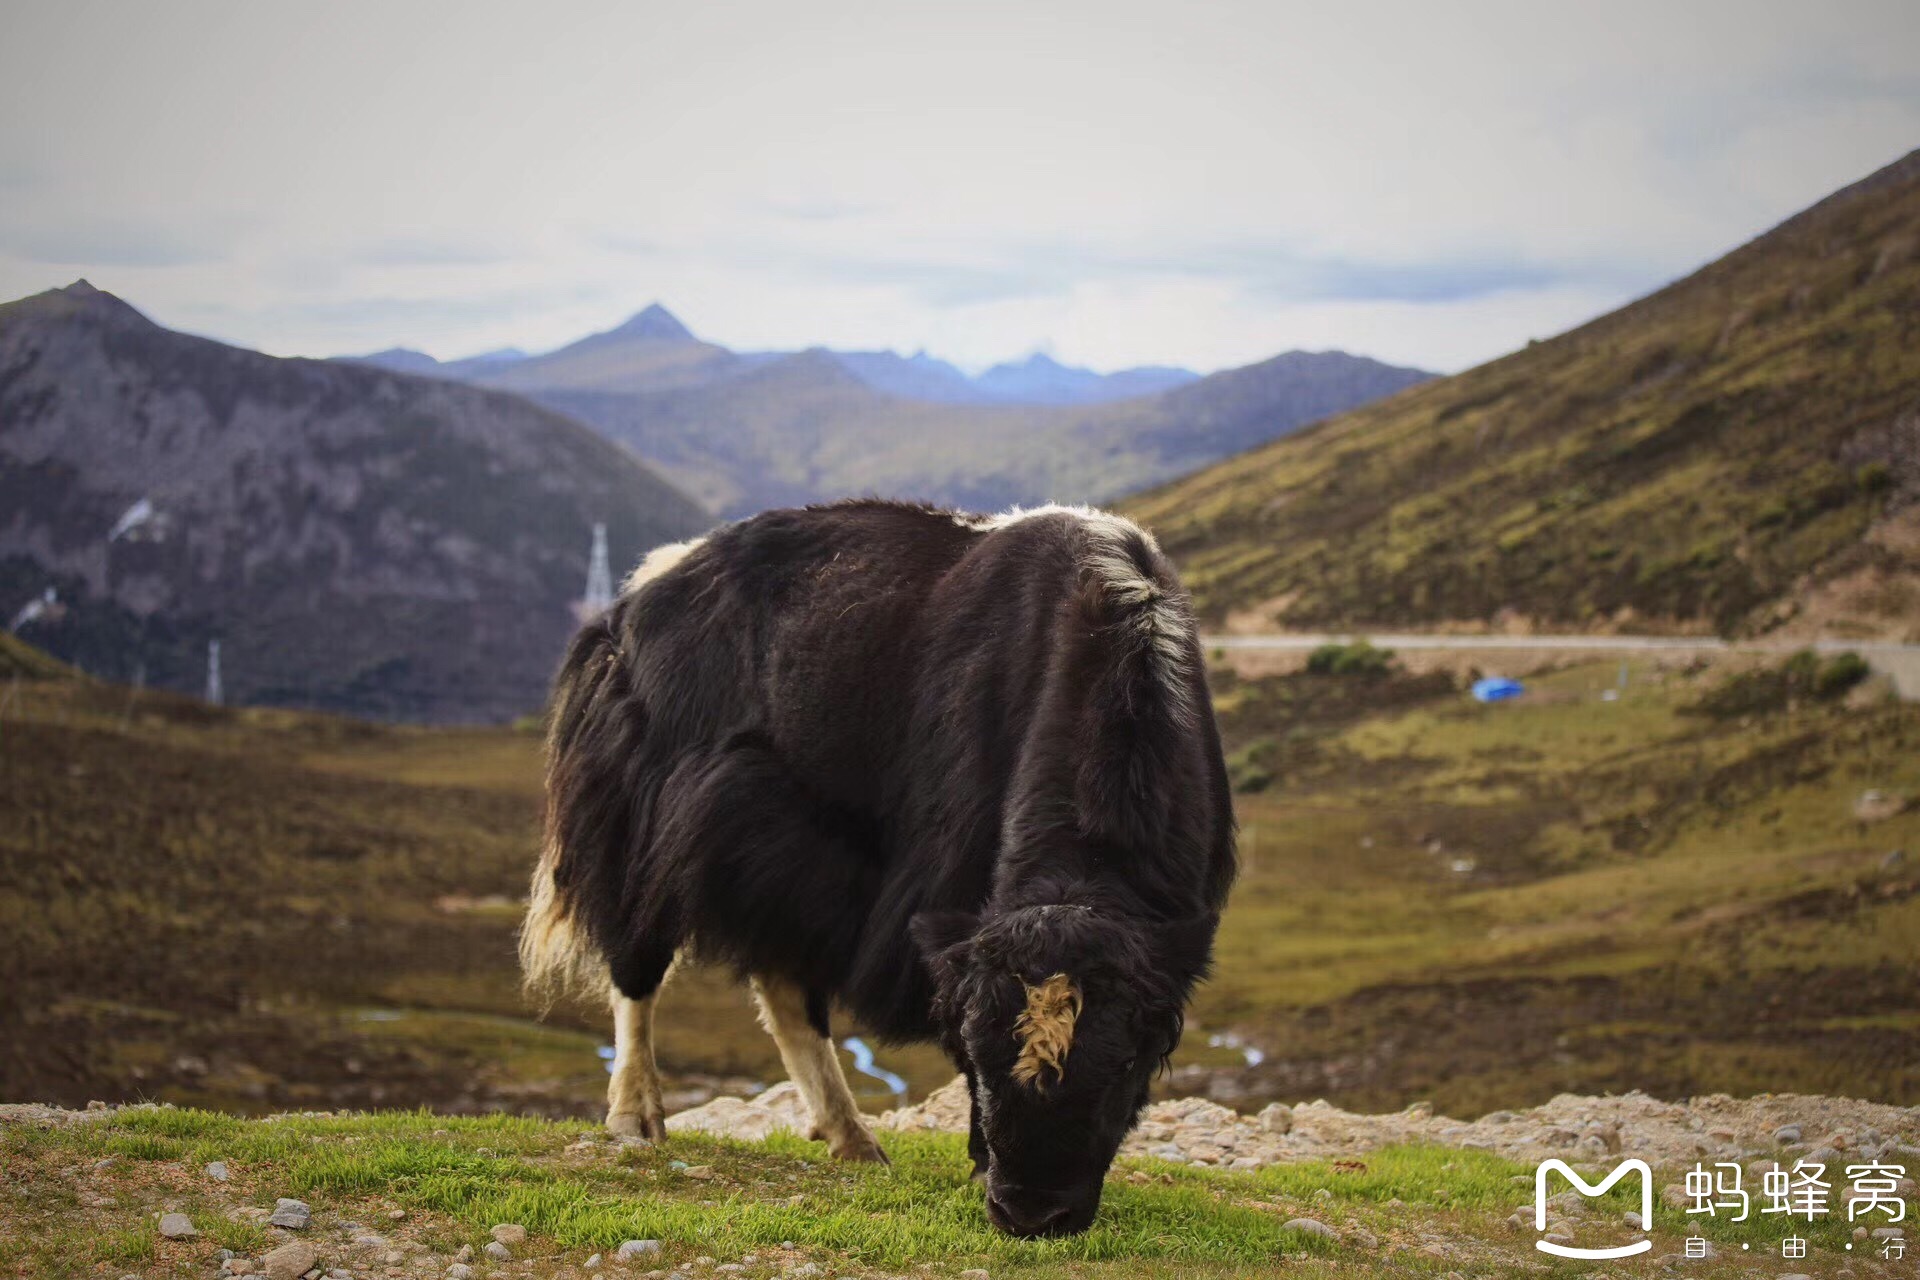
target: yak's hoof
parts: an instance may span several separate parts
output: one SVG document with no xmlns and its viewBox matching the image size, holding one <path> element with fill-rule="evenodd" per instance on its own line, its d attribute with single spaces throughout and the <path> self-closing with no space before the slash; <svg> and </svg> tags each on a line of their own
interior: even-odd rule
<svg viewBox="0 0 1920 1280">
<path fill-rule="evenodd" d="M 662 1142 L 666 1136 L 664 1117 L 633 1112 L 609 1114 L 605 1127 L 617 1138 L 638 1139 L 653 1143 Z"/>
<path fill-rule="evenodd" d="M 872 1135 L 864 1130 L 860 1130 L 843 1141 L 830 1144 L 830 1153 L 834 1158 L 846 1161 L 887 1165 L 891 1162 Z"/>
</svg>

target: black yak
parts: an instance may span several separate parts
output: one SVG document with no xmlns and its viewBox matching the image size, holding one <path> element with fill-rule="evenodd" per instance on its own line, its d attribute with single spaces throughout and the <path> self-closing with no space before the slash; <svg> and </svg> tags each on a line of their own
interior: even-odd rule
<svg viewBox="0 0 1920 1280">
<path fill-rule="evenodd" d="M 534 987 L 606 989 L 615 1009 L 616 1051 L 608 1127 L 659 1140 L 665 1125 L 650 1039 L 654 997 L 679 954 L 730 966 L 751 982 L 765 1023 L 834 1156 L 886 1159 L 861 1119 L 828 1035 L 833 1001 L 888 1041 L 938 1040 L 967 1078 L 973 1104 L 970 1152 L 996 1226 L 1024 1236 L 1083 1231 L 1095 1216 L 1105 1173 L 1181 1033 L 1184 1005 L 1205 970 L 1234 866 L 1231 798 L 1190 608 L 1169 562 L 1143 530 L 1108 513 L 1055 507 L 982 518 L 918 505 L 864 500 L 762 514 L 650 555 L 613 606 L 575 637 L 558 678 L 549 742 L 545 839 L 522 941 L 523 966 Z"/>
</svg>

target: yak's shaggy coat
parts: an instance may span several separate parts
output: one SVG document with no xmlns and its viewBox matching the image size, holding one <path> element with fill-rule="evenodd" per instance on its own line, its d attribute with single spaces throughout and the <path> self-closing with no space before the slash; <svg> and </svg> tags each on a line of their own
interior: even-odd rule
<svg viewBox="0 0 1920 1280">
<path fill-rule="evenodd" d="M 820 1035 L 835 999 L 884 1038 L 944 1040 L 973 1079 L 953 991 L 937 990 L 938 951 L 995 922 L 1047 939 L 1020 974 L 1020 1074 L 1030 1089 L 1073 1074 L 1084 976 L 1077 961 L 1113 923 L 1117 940 L 1088 963 L 1124 963 L 1140 998 L 1164 1003 L 1133 1036 L 1156 1059 L 1177 1040 L 1179 1008 L 1203 968 L 1233 869 L 1230 796 L 1190 612 L 1169 563 L 1143 531 L 1103 512 L 1055 508 L 983 518 L 897 503 L 863 501 L 763 514 L 650 556 L 617 604 L 577 635 L 560 674 L 550 736 L 548 824 L 522 954 L 535 984 L 611 983 L 617 999 L 648 1002 L 682 950 L 791 990 Z"/>
</svg>

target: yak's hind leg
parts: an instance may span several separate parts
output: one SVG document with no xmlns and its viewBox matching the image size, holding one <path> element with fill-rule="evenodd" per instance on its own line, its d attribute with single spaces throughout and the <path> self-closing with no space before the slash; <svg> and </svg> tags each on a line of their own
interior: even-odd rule
<svg viewBox="0 0 1920 1280">
<path fill-rule="evenodd" d="M 663 963 L 658 957 L 614 966 L 611 999 L 615 1038 L 615 1054 L 609 1083 L 606 1128 L 615 1135 L 659 1142 L 666 1136 L 664 1107 L 653 1042 L 653 1018 L 657 997 L 674 960 L 670 954 Z"/>
<path fill-rule="evenodd" d="M 863 1121 L 832 1044 L 823 1026 L 824 1018 L 810 1016 L 808 997 L 799 986 L 785 979 L 769 976 L 755 976 L 752 984 L 763 1025 L 774 1039 L 788 1074 L 798 1087 L 813 1117 L 815 1132 L 809 1136 L 825 1139 L 833 1157 L 858 1161 L 890 1163 Z"/>
</svg>

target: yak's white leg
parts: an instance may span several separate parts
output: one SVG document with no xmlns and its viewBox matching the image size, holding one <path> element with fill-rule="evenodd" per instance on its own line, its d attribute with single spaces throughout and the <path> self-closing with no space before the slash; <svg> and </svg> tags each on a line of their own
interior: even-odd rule
<svg viewBox="0 0 1920 1280">
<path fill-rule="evenodd" d="M 665 1115 L 653 1044 L 653 1014 L 658 992 L 640 1000 L 629 999 L 615 990 L 612 997 L 615 1037 L 615 1055 L 608 1093 L 609 1105 L 606 1127 L 615 1135 L 657 1142 L 665 1138 Z"/>
<path fill-rule="evenodd" d="M 815 1128 L 812 1137 L 826 1139 L 833 1157 L 849 1160 L 888 1163 L 887 1158 L 864 1123 L 830 1040 L 817 1031 L 808 1017 L 804 992 L 794 984 L 781 978 L 756 976 L 752 983 L 763 1026 L 774 1039 L 788 1074 L 798 1087 L 812 1115 Z"/>
</svg>

